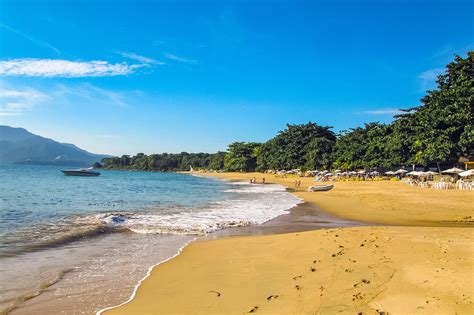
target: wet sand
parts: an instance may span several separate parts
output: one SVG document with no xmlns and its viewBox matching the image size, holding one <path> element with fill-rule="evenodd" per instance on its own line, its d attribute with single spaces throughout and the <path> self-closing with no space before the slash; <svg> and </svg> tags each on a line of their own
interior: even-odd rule
<svg viewBox="0 0 474 315">
<path fill-rule="evenodd" d="M 409 314 L 472 314 L 474 310 L 474 262 L 473 197 L 472 192 L 424 190 L 407 186 L 398 182 L 337 182 L 333 191 L 322 193 L 309 193 L 305 191 L 312 179 L 302 179 L 303 186 L 294 193 L 310 204 L 319 206 L 335 217 L 400 226 L 372 226 L 337 228 L 272 235 L 227 237 L 221 239 L 196 242 L 185 248 L 181 255 L 156 268 L 138 289 L 136 297 L 129 303 L 105 314 L 175 314 L 179 313 L 208 314 L 236 314 L 249 313 L 284 314 L 334 313 L 353 314 Z M 258 174 L 212 174 L 223 178 L 247 180 L 254 176 L 291 187 L 295 179 Z M 285 231 L 277 223 L 273 231 Z M 295 215 L 293 222 L 301 220 Z"/>
<path fill-rule="evenodd" d="M 208 235 L 205 239 L 215 239 L 227 236 L 239 236 L 262 235 L 280 234 L 285 233 L 298 232 L 339 227 L 351 227 L 368 225 L 369 223 L 360 222 L 341 218 L 335 216 L 327 213 L 314 204 L 304 202 L 290 209 L 287 214 L 284 214 L 262 224 L 249 226 L 223 229 Z"/>
</svg>

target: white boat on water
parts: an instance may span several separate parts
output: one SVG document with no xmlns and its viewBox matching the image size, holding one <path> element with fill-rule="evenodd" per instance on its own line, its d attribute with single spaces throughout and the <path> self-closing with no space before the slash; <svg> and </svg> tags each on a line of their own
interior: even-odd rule
<svg viewBox="0 0 474 315">
<path fill-rule="evenodd" d="M 61 170 L 65 175 L 72 176 L 99 176 L 100 174 L 100 172 L 95 171 L 93 167 L 89 167 L 91 168 L 83 168 L 72 170 Z"/>
</svg>

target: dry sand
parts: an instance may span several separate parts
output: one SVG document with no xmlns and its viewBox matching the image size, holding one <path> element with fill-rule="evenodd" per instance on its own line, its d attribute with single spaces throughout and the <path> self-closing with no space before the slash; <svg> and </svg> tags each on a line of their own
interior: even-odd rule
<svg viewBox="0 0 474 315">
<path fill-rule="evenodd" d="M 335 189 L 326 193 L 308 193 L 303 191 L 311 181 L 303 178 L 303 187 L 295 194 L 337 216 L 365 221 L 406 226 L 377 226 L 342 228 L 264 236 L 232 237 L 194 243 L 187 247 L 181 255 L 157 267 L 139 288 L 136 296 L 130 303 L 105 314 L 224 314 L 262 313 L 271 314 L 331 314 L 336 313 L 359 314 L 380 314 L 384 312 L 392 314 L 474 314 L 474 232 L 472 224 L 474 194 L 469 192 L 424 190 L 410 187 L 398 182 L 335 182 Z M 255 173 L 258 180 L 265 176 L 267 181 L 293 185 L 295 178 L 282 179 Z M 217 174 L 222 177 L 248 180 L 253 174 Z"/>
</svg>

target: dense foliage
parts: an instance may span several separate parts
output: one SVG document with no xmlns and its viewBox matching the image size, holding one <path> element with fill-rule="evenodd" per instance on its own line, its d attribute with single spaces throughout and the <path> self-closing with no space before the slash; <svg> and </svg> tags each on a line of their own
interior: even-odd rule
<svg viewBox="0 0 474 315">
<path fill-rule="evenodd" d="M 304 170 L 311 170 L 329 168 L 354 169 L 359 168 L 384 169 L 415 164 L 422 166 L 453 166 L 463 159 L 473 158 L 474 151 L 474 52 L 470 51 L 465 59 L 456 55 L 455 60 L 447 65 L 445 73 L 438 77 L 436 90 L 427 91 L 427 95 L 420 100 L 422 105 L 402 111 L 391 124 L 369 123 L 364 126 L 342 131 L 337 135 L 328 127 L 311 122 L 299 125 L 290 125 L 273 138 L 262 144 L 251 142 L 236 142 L 229 145 L 228 151 L 211 154 L 202 153 L 156 154 L 148 156 L 140 153 L 133 157 L 126 156 L 103 159 L 105 167 L 168 171 L 179 170 L 189 170 L 190 166 L 196 169 L 200 168 L 213 170 L 242 171 L 288 170 L 298 168 Z"/>
<path fill-rule="evenodd" d="M 287 170 L 296 168 L 317 169 L 327 167 L 331 165 L 331 159 L 332 149 L 336 140 L 335 134 L 331 131 L 331 127 L 326 127 L 320 126 L 315 123 L 311 123 L 300 125 L 287 125 L 287 129 L 281 132 L 275 137 L 262 145 L 257 158 L 257 170 L 280 169 L 285 169 Z"/>
<path fill-rule="evenodd" d="M 416 107 L 405 110 L 389 125 L 374 123 L 366 124 L 364 128 L 357 128 L 342 132 L 339 136 L 335 146 L 334 163 L 336 167 L 348 168 L 377 167 L 387 168 L 408 165 L 437 166 L 441 165 L 450 166 L 457 164 L 460 158 L 468 159 L 474 155 L 474 109 L 474 52 L 469 52 L 466 59 L 456 56 L 454 62 L 447 65 L 446 72 L 438 77 L 436 90 L 428 91 L 426 96 L 421 99 L 421 105 Z"/>
<path fill-rule="evenodd" d="M 162 171 L 189 171 L 191 167 L 198 169 L 209 169 L 212 161 L 214 165 L 223 166 L 217 161 L 212 159 L 218 156 L 223 156 L 222 152 L 214 154 L 202 153 L 191 153 L 183 152 L 176 154 L 169 154 L 169 153 L 145 155 L 144 153 L 139 153 L 134 156 L 124 155 L 121 157 L 112 157 L 103 159 L 104 168 L 127 169 Z"/>
<path fill-rule="evenodd" d="M 229 145 L 228 152 L 225 156 L 224 163 L 224 169 L 227 171 L 241 171 L 245 172 L 254 171 L 256 168 L 256 161 L 260 151 L 261 144 L 252 142 L 236 142 Z"/>
</svg>

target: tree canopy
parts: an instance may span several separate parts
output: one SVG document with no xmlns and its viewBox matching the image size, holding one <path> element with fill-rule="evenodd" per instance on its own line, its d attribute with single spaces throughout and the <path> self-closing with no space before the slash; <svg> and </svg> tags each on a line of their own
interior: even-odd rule
<svg viewBox="0 0 474 315">
<path fill-rule="evenodd" d="M 321 126 L 313 122 L 296 125 L 289 124 L 274 137 L 264 143 L 246 142 L 235 142 L 229 145 L 227 152 L 220 152 L 213 154 L 204 153 L 154 154 L 148 156 L 141 153 L 131 157 L 126 155 L 119 157 L 105 158 L 103 161 L 106 168 L 126 168 L 166 171 L 189 170 L 189 168 L 248 172 L 256 170 L 261 171 L 299 168 L 309 170 L 331 168 L 353 169 L 358 168 L 389 168 L 415 164 L 423 166 L 445 165 L 450 166 L 457 164 L 460 158 L 472 158 L 474 154 L 474 51 L 469 51 L 466 58 L 455 55 L 453 62 L 447 64 L 445 73 L 438 76 L 436 88 L 428 92 L 421 100 L 419 106 L 401 110 L 392 123 L 388 124 L 373 122 L 335 134 L 330 126 Z"/>
</svg>

